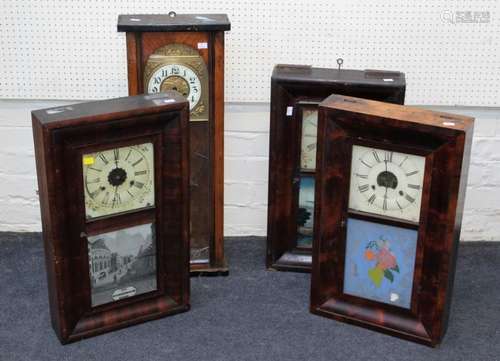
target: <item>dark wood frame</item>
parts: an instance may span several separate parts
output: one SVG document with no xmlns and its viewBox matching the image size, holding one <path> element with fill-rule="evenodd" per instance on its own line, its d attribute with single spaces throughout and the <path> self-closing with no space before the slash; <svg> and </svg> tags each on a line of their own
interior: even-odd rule
<svg viewBox="0 0 500 361">
<path fill-rule="evenodd" d="M 129 96 L 144 93 L 143 72 L 149 56 L 158 48 L 173 43 L 185 44 L 196 49 L 199 42 L 207 42 L 208 49 L 197 49 L 207 65 L 209 76 L 209 119 L 208 123 L 209 157 L 211 164 L 209 184 L 209 193 L 211 208 L 206 212 L 209 216 L 208 225 L 210 255 L 208 263 L 191 263 L 191 275 L 228 275 L 229 271 L 224 255 L 223 224 L 224 152 L 224 31 L 230 30 L 230 24 L 226 14 L 176 14 L 175 18 L 167 15 L 120 15 L 118 21 L 118 31 L 126 31 L 128 70 L 128 76 Z M 201 123 L 195 122 L 190 122 L 192 154 L 200 139 L 204 136 L 206 131 Z M 197 15 L 211 17 L 215 21 L 207 22 L 198 20 Z M 191 206 L 192 212 L 196 212 L 200 202 L 197 202 L 197 207 Z M 141 19 L 141 22 L 130 20 L 134 18 Z M 192 214 L 191 219 L 197 218 Z"/>
<path fill-rule="evenodd" d="M 44 244 L 52 325 L 62 343 L 66 343 L 149 320 L 189 310 L 189 160 L 188 103 L 176 93 L 164 93 L 157 96 L 141 96 L 87 103 L 82 103 L 56 109 L 34 111 L 32 114 Z M 155 169 L 155 207 L 86 221 L 85 214 L 82 168 L 82 155 L 91 152 L 150 141 L 154 144 Z M 95 307 L 91 307 L 91 287 L 87 243 L 88 236 L 130 227 L 153 222 L 155 226 L 157 277 L 157 290 Z"/>
<path fill-rule="evenodd" d="M 404 104 L 405 88 L 405 75 L 399 72 L 368 70 L 363 71 L 316 68 L 301 66 L 276 65 L 271 80 L 270 146 L 268 200 L 268 219 L 266 265 L 269 269 L 283 271 L 310 272 L 312 257 L 310 249 L 296 247 L 296 236 L 297 230 L 296 215 L 298 204 L 298 195 L 297 178 L 300 172 L 301 113 L 296 108 L 317 105 L 328 96 L 334 93 L 348 95 L 400 104 Z M 293 107 L 292 116 L 287 116 L 287 107 Z"/>
<path fill-rule="evenodd" d="M 319 176 L 317 180 L 316 197 L 317 202 L 314 245 L 310 311 L 316 314 L 359 325 L 434 347 L 440 342 L 446 331 L 453 285 L 454 273 L 468 169 L 473 126 L 472 118 L 356 98 L 333 95 L 320 104 L 317 164 Z M 346 232 L 347 218 L 354 218 L 418 230 L 418 235 L 411 309 L 406 309 L 349 295 L 343 293 Z M 358 144 L 426 156 L 426 167 L 423 186 L 420 219 L 418 224 L 356 211 L 348 210 L 352 144 Z"/>
</svg>

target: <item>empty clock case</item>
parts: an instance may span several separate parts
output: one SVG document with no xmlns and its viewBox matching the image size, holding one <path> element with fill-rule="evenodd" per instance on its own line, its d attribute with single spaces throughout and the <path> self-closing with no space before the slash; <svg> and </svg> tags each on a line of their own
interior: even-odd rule
<svg viewBox="0 0 500 361">
<path fill-rule="evenodd" d="M 33 111 L 33 126 L 48 282 L 50 307 L 53 327 L 62 343 L 67 343 L 133 324 L 189 310 L 189 137 L 188 131 L 189 103 L 175 91 L 163 93 L 76 104 L 71 106 Z"/>
<path fill-rule="evenodd" d="M 402 104 L 404 100 L 405 88 L 405 78 L 402 72 L 367 70 L 363 71 L 343 69 L 314 68 L 309 66 L 289 65 L 275 65 L 271 82 L 271 119 L 270 142 L 268 226 L 267 235 L 267 254 L 266 261 L 267 267 L 275 270 L 309 272 L 311 268 L 311 253 L 314 225 L 314 201 L 316 168 L 318 106 L 321 101 L 332 93 L 344 94 Z"/>
<path fill-rule="evenodd" d="M 435 347 L 441 340 L 447 327 L 467 177 L 473 124 L 472 118 L 333 94 L 321 103 L 319 112 L 316 190 L 316 214 L 310 310 L 316 314 L 359 325 Z"/>
</svg>

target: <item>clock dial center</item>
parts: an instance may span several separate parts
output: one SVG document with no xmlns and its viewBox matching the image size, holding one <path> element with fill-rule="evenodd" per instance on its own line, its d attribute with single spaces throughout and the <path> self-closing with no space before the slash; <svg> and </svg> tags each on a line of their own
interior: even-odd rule
<svg viewBox="0 0 500 361">
<path fill-rule="evenodd" d="M 114 168 L 108 175 L 108 181 L 111 185 L 116 187 L 119 186 L 124 183 L 127 177 L 127 174 L 125 170 L 121 168 Z"/>
<path fill-rule="evenodd" d="M 182 94 L 183 96 L 188 97 L 188 96 L 190 92 L 190 88 L 188 83 L 185 79 L 180 76 L 177 76 L 173 75 L 175 76 L 170 76 L 165 79 L 162 83 L 160 87 L 161 91 L 164 92 L 169 90 L 173 90 L 178 92 Z"/>
<path fill-rule="evenodd" d="M 387 188 L 396 189 L 398 185 L 398 179 L 395 174 L 389 171 L 383 171 L 378 174 L 377 179 L 377 184 L 379 187 L 383 187 Z"/>
</svg>

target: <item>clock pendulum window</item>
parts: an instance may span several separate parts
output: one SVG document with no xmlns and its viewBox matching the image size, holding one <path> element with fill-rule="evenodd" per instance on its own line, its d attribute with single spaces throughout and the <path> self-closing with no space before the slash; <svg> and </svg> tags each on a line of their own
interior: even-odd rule
<svg viewBox="0 0 500 361">
<path fill-rule="evenodd" d="M 190 102 L 190 166 L 191 170 L 190 191 L 191 204 L 190 209 L 191 270 L 192 274 L 228 275 L 228 270 L 224 256 L 223 233 L 223 147 L 224 101 L 224 32 L 230 29 L 230 23 L 226 14 L 178 14 L 171 12 L 166 15 L 120 15 L 118 21 L 118 31 L 126 32 L 127 46 L 129 95 L 145 93 L 154 94 L 170 90 L 177 91 Z"/>
<path fill-rule="evenodd" d="M 268 231 L 267 238 L 267 267 L 277 270 L 309 272 L 311 268 L 311 252 L 314 235 L 315 192 L 318 108 L 318 104 L 332 93 L 344 94 L 394 103 L 403 104 L 405 91 L 405 79 L 403 73 L 391 71 L 332 69 L 293 65 L 276 65 L 271 80 L 271 122 L 270 145 Z"/>
<path fill-rule="evenodd" d="M 467 177 L 473 126 L 472 118 L 333 94 L 321 103 L 318 130 L 316 216 L 310 310 L 314 313 L 367 327 L 431 346 L 437 345 L 444 335 L 447 326 Z"/>
<path fill-rule="evenodd" d="M 143 95 L 33 111 L 33 128 L 42 215 L 43 234 L 53 326 L 62 343 L 71 342 L 132 324 L 188 310 L 189 306 L 189 206 L 188 202 L 189 170 L 189 140 L 188 127 L 189 103 L 178 93 L 170 91 L 152 96 Z"/>
</svg>

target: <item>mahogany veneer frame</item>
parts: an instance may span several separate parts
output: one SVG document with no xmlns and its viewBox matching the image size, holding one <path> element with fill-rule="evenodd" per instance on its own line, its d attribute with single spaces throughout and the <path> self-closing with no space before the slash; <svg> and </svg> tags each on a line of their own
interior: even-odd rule
<svg viewBox="0 0 500 361">
<path fill-rule="evenodd" d="M 317 179 L 316 198 L 317 202 L 314 244 L 310 311 L 316 314 L 359 325 L 434 347 L 440 342 L 446 331 L 452 292 L 467 176 L 473 127 L 473 118 L 384 103 L 357 98 L 332 95 L 320 104 L 319 111 L 317 170 L 320 175 Z M 357 218 L 379 223 L 414 229 L 418 230 L 417 249 L 410 310 L 349 295 L 343 293 L 347 218 Z M 348 210 L 351 156 L 353 143 L 426 156 L 426 163 L 419 224 Z"/>
<path fill-rule="evenodd" d="M 205 145 L 208 149 L 207 156 L 211 165 L 206 171 L 207 177 L 200 179 L 192 179 L 191 183 L 208 182 L 209 208 L 202 205 L 204 200 L 195 199 L 198 190 L 192 190 L 191 213 L 192 223 L 199 217 L 199 222 L 203 222 L 209 246 L 209 262 L 191 262 L 191 275 L 229 275 L 229 270 L 224 255 L 223 224 L 224 150 L 224 32 L 230 29 L 230 23 L 226 14 L 174 14 L 176 16 L 141 14 L 139 15 L 119 15 L 117 30 L 126 33 L 128 69 L 128 83 L 129 95 L 137 95 L 145 92 L 145 84 L 143 84 L 143 76 L 146 63 L 150 55 L 157 49 L 168 44 L 177 43 L 187 45 L 197 50 L 207 65 L 209 76 L 209 118 L 208 125 L 203 122 L 190 122 L 191 142 L 191 167 L 195 166 L 196 158 L 194 154 L 205 153 Z M 199 44 L 206 44 L 206 48 L 200 48 Z M 208 137 L 208 144 L 204 144 L 205 137 Z M 203 20 L 210 17 L 210 21 Z"/>
<path fill-rule="evenodd" d="M 266 265 L 269 269 L 283 271 L 310 272 L 312 259 L 311 250 L 303 247 L 296 247 L 297 233 L 296 217 L 298 205 L 299 184 L 300 146 L 302 123 L 302 109 L 306 107 L 317 107 L 321 101 L 333 93 L 354 96 L 399 104 L 404 104 L 406 82 L 404 73 L 389 71 L 369 70 L 361 71 L 357 70 L 317 68 L 305 66 L 289 65 L 275 65 L 271 80 L 270 145 L 268 201 L 268 219 Z M 293 110 L 291 115 L 286 111 L 289 106 Z"/>
<path fill-rule="evenodd" d="M 189 310 L 189 159 L 188 102 L 175 91 L 151 96 L 140 96 L 77 104 L 71 106 L 33 111 L 32 116 L 46 264 L 52 325 L 61 342 L 66 343 L 145 321 Z M 155 207 L 106 217 L 95 221 L 86 222 L 82 170 L 82 155 L 96 151 L 151 141 L 154 145 L 155 197 Z M 87 236 L 153 222 L 155 226 L 157 281 L 158 290 L 91 308 L 91 286 L 88 255 Z"/>
</svg>

